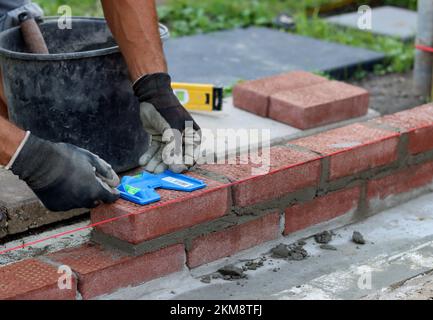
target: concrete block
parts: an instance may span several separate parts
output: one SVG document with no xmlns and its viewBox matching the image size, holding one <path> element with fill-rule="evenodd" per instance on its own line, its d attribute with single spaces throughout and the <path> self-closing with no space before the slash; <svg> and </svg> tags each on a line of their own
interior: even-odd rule
<svg viewBox="0 0 433 320">
<path fill-rule="evenodd" d="M 251 161 L 251 158 L 248 163 L 226 164 L 204 165 L 201 168 L 208 171 L 214 172 L 226 177 L 233 182 L 233 201 L 235 206 L 243 207 L 256 204 L 262 202 L 276 199 L 284 195 L 306 187 L 313 187 L 318 184 L 321 172 L 320 158 L 317 154 L 295 150 L 290 148 L 282 147 L 272 147 L 270 150 L 269 164 L 254 164 L 256 160 Z"/>
<path fill-rule="evenodd" d="M 296 35 L 272 29 L 252 27 L 244 29 L 237 29 L 171 39 L 164 43 L 170 73 L 174 81 L 182 82 L 212 83 L 217 85 L 232 86 L 240 80 L 252 80 L 296 70 L 329 72 L 335 76 L 341 76 L 361 68 L 369 68 L 373 65 L 382 61 L 386 57 L 381 53 Z"/>
<path fill-rule="evenodd" d="M 288 235 L 292 233 L 335 218 L 343 215 L 357 209 L 361 193 L 360 187 L 356 187 L 354 188 L 346 189 L 328 194 L 317 198 L 309 202 L 298 204 L 288 207 L 285 211 L 285 224 L 284 235 Z"/>
<path fill-rule="evenodd" d="M 371 121 L 372 123 L 389 126 L 396 129 L 401 133 L 408 135 L 408 150 L 410 154 L 416 154 L 433 149 L 433 104 L 427 104 L 412 109 L 385 116 Z"/>
<path fill-rule="evenodd" d="M 327 82 L 291 90 L 277 92 L 270 97 L 269 117 L 273 119 L 301 129 L 308 129 L 322 126 L 328 124 L 362 116 L 368 113 L 369 95 L 366 90 L 342 82 L 334 81 Z"/>
<path fill-rule="evenodd" d="M 187 254 L 187 265 L 191 268 L 197 267 L 206 263 L 220 259 L 234 254 L 240 251 L 256 246 L 262 243 L 274 240 L 280 236 L 280 214 L 277 212 L 273 212 L 252 221 L 229 228 L 225 230 L 208 234 L 192 240 L 191 248 Z"/>
<path fill-rule="evenodd" d="M 330 163 L 329 176 L 331 180 L 355 174 L 368 169 L 385 165 L 393 162 L 397 160 L 397 150 L 399 139 L 399 133 L 369 127 L 362 124 L 354 124 L 352 125 L 324 132 L 317 135 L 290 141 L 289 144 L 303 147 L 321 154 L 329 158 Z"/>
<path fill-rule="evenodd" d="M 389 36 L 401 39 L 405 41 L 410 41 L 415 38 L 417 29 L 417 12 L 398 7 L 388 6 L 372 8 L 372 30 L 364 30 L 367 32 L 371 32 L 378 35 Z M 334 16 L 327 18 L 327 22 L 341 26 L 358 29 L 358 22 L 360 18 L 360 14 L 357 12 L 352 13 L 347 13 Z"/>
<path fill-rule="evenodd" d="M 368 182 L 367 189 L 367 197 L 369 201 L 383 200 L 392 195 L 397 195 L 431 184 L 433 180 L 433 162 L 427 162 L 422 164 L 409 167 L 381 178 L 374 179 Z"/>
<path fill-rule="evenodd" d="M 151 205 L 141 206 L 122 200 L 110 205 L 103 205 L 91 211 L 91 217 L 92 223 L 99 223 L 106 220 L 115 220 L 96 227 L 96 230 L 133 244 L 137 244 L 154 238 L 190 227 L 194 225 L 198 224 L 221 217 L 227 214 L 231 206 L 231 196 L 229 186 L 197 175 L 191 174 L 207 183 L 207 187 L 192 193 L 164 190 L 157 190 L 161 196 L 161 201 Z"/>
<path fill-rule="evenodd" d="M 137 257 L 131 257 L 115 251 L 107 251 L 96 245 L 89 244 L 76 248 L 63 250 L 46 257 L 60 264 L 69 266 L 79 277 L 78 290 L 84 299 L 91 299 L 101 295 L 110 293 L 120 288 L 137 285 L 141 283 L 155 279 L 171 273 L 177 272 L 183 269 L 185 262 L 185 251 L 183 245 L 176 245 Z"/>
<path fill-rule="evenodd" d="M 13 264 L 8 265 L 0 268 L 0 300 L 75 300 L 77 294 L 76 279 L 72 278 L 72 285 L 71 289 L 59 289 L 58 284 L 59 274 L 57 268 L 53 266 L 35 259 L 29 259 Z"/>
<path fill-rule="evenodd" d="M 35 228 L 81 215 L 89 210 L 74 210 L 67 212 L 55 213 L 51 212 L 46 209 L 27 185 L 10 172 L 0 168 L 0 215 L 7 218 L 0 221 L 0 237 L 20 233 Z"/>
<path fill-rule="evenodd" d="M 269 117 L 270 96 L 274 94 L 283 91 L 287 91 L 305 87 L 328 81 L 326 78 L 302 71 L 295 71 L 279 75 L 243 82 L 235 86 L 233 90 L 233 104 L 237 107 L 256 114 L 263 117 Z"/>
</svg>

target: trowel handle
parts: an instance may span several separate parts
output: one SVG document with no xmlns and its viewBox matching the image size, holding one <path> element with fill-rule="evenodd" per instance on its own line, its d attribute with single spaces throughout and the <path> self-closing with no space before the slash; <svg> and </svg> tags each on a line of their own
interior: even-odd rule
<svg viewBox="0 0 433 320">
<path fill-rule="evenodd" d="M 40 54 L 49 54 L 47 46 L 38 24 L 32 16 L 27 13 L 24 13 L 19 16 L 21 30 L 24 41 L 28 49 L 31 53 Z"/>
</svg>

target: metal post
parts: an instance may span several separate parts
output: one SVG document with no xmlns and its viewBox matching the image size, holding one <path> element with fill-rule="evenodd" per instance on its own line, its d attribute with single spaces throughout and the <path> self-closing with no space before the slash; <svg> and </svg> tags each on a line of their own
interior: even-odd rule
<svg viewBox="0 0 433 320">
<path fill-rule="evenodd" d="M 415 89 L 421 96 L 430 97 L 432 92 L 432 81 L 433 59 L 433 53 L 425 52 L 426 51 L 416 50 L 414 74 L 414 81 Z M 431 47 L 433 47 L 433 0 L 418 0 L 418 28 L 416 44 Z"/>
</svg>

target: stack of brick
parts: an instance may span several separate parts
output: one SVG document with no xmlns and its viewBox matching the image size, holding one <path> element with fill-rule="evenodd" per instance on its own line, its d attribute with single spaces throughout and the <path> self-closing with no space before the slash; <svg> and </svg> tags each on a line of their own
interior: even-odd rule
<svg viewBox="0 0 433 320">
<path fill-rule="evenodd" d="M 267 117 L 300 129 L 308 129 L 363 116 L 368 112 L 369 98 L 368 92 L 361 88 L 338 81 L 330 81 L 323 77 L 302 71 L 297 71 L 279 75 L 240 83 L 233 88 L 233 102 L 235 106 L 263 117 Z"/>
<path fill-rule="evenodd" d="M 192 174 L 209 184 L 206 189 L 191 193 L 161 190 L 162 201 L 153 205 L 139 206 L 121 200 L 114 204 L 102 206 L 92 211 L 92 222 L 97 224 L 93 235 L 94 243 L 50 254 L 39 259 L 26 261 L 0 268 L 0 298 L 69 298 L 80 297 L 88 299 L 112 292 L 120 288 L 139 284 L 172 273 L 191 269 L 263 243 L 283 237 L 317 224 L 337 218 L 353 221 L 397 204 L 396 199 L 407 199 L 428 191 L 433 181 L 433 105 L 429 104 L 406 111 L 366 122 L 351 125 L 299 139 L 271 148 L 269 172 L 254 176 L 251 169 L 257 164 L 205 164 Z M 73 270 L 75 282 L 71 292 L 56 289 L 56 266 L 67 265 Z"/>
</svg>

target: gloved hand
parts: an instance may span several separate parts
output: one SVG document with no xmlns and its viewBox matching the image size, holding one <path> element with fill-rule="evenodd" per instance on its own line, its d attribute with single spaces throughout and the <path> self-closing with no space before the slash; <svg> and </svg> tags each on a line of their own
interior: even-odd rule
<svg viewBox="0 0 433 320">
<path fill-rule="evenodd" d="M 119 183 L 119 178 L 109 165 L 97 156 L 88 151 L 69 144 L 49 142 L 30 135 L 17 156 L 11 167 L 11 171 L 25 181 L 48 209 L 52 211 L 65 211 L 78 208 L 93 208 L 102 203 L 111 203 L 119 199 L 119 193 L 115 188 Z"/>
<path fill-rule="evenodd" d="M 176 173 L 180 173 L 194 166 L 199 154 L 201 138 L 200 133 L 200 128 L 188 112 L 181 104 L 172 89 L 170 76 L 165 73 L 157 73 L 144 76 L 134 84 L 134 91 L 140 102 L 140 115 L 144 128 L 151 138 L 149 149 L 140 159 L 140 165 L 144 166 L 147 171 L 154 173 L 160 173 L 168 169 Z"/>
</svg>

